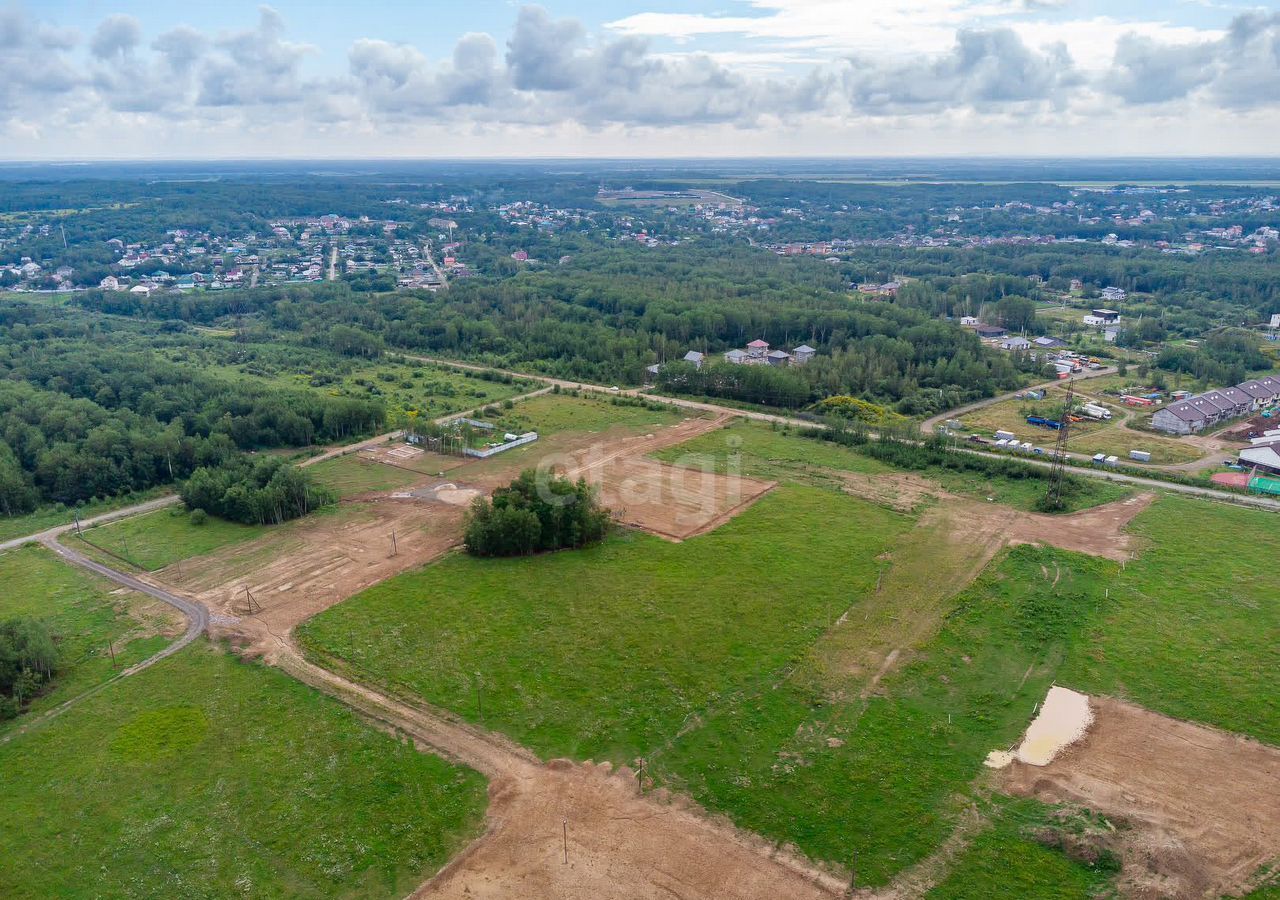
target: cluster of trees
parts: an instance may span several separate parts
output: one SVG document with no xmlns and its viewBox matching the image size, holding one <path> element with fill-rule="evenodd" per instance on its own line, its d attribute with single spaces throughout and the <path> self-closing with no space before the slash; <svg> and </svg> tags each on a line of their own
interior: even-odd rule
<svg viewBox="0 0 1280 900">
<path fill-rule="evenodd" d="M 607 534 L 610 522 L 608 511 L 600 505 L 593 490 L 582 479 L 575 483 L 561 477 L 550 476 L 540 477 L 532 470 L 527 470 L 507 487 L 498 489 L 491 499 L 477 498 L 470 512 L 465 531 L 465 547 L 473 555 L 496 557 L 515 556 L 579 547 L 599 541 Z"/>
<path fill-rule="evenodd" d="M 180 497 L 190 510 L 210 512 L 224 519 L 249 524 L 276 524 L 302 516 L 334 501 L 335 497 L 329 490 L 317 484 L 306 471 L 275 457 L 250 458 L 239 454 L 215 468 L 203 467 L 196 469 L 180 488 Z"/>
<path fill-rule="evenodd" d="M 812 397 L 813 387 L 796 369 L 787 369 L 764 365 L 743 365 L 728 363 L 706 363 L 700 369 L 687 362 L 674 362 L 660 369 L 656 385 L 663 390 L 697 395 L 729 398 L 744 401 L 793 408 L 808 405 Z"/>
<path fill-rule="evenodd" d="M 58 649 L 48 626 L 40 620 L 23 617 L 0 621 L 0 721 L 14 718 L 21 712 L 22 706 L 43 689 L 56 675 L 59 663 Z"/>
</svg>

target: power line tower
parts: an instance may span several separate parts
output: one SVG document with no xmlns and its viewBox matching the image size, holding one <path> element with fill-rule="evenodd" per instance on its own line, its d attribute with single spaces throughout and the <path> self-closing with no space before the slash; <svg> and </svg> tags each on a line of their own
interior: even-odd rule
<svg viewBox="0 0 1280 900">
<path fill-rule="evenodd" d="M 1074 389 L 1074 379 L 1068 379 L 1064 409 L 1056 440 L 1046 505 L 1052 510 L 1061 507 L 1061 487 L 1063 482 L 1070 425 L 1070 417 L 1073 411 Z"/>
</svg>

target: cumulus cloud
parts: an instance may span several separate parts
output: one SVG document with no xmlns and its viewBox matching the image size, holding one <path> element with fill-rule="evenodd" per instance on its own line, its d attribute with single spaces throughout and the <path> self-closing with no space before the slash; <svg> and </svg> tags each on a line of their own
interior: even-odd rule
<svg viewBox="0 0 1280 900">
<path fill-rule="evenodd" d="M 979 109 L 1036 102 L 1061 102 L 1065 91 L 1081 81 L 1065 48 L 1059 45 L 1042 50 L 1031 49 L 1010 29 L 962 30 L 957 34 L 955 46 L 946 54 L 888 65 L 866 57 L 852 57 L 840 74 L 839 87 L 854 109 L 861 112 L 927 111 L 956 106 L 969 106 Z"/>
<path fill-rule="evenodd" d="M 1146 37 L 1131 34 L 1121 38 L 1117 45 L 1113 67 L 1107 79 L 1106 88 L 1129 103 L 1142 104 L 1163 102 L 1182 97 L 1212 79 L 1217 48 L 1209 43 L 1186 45 L 1165 45 Z"/>
<path fill-rule="evenodd" d="M 68 53 L 79 41 L 75 32 L 50 26 L 39 22 L 18 8 L 0 9 L 0 112 L 17 110 L 21 106 L 40 106 L 70 92 L 83 82 L 84 76 L 71 63 Z"/>
<path fill-rule="evenodd" d="M 1280 105 L 1280 13 L 1249 12 L 1236 17 L 1221 39 L 1190 44 L 1167 44 L 1135 34 L 1126 35 L 1118 42 L 1113 64 L 1102 80 L 1104 89 L 1131 104 L 1143 104 L 1182 100 L 1199 93 L 1212 103 L 1229 109 L 1244 110 Z"/>
<path fill-rule="evenodd" d="M 136 18 L 126 15 L 112 15 L 99 24 L 90 43 L 91 52 L 96 57 L 105 59 L 129 53 L 141 41 L 141 26 Z"/>
<path fill-rule="evenodd" d="M 789 128 L 820 120 L 834 123 L 971 120 L 1007 122 L 1014 116 L 1061 111 L 1114 111 L 1174 102 L 1198 103 L 1206 110 L 1250 111 L 1280 105 L 1280 14 L 1244 13 L 1226 31 L 1181 33 L 1158 23 L 1139 23 L 1126 35 L 1108 19 L 1106 49 L 1082 62 L 1044 21 L 1029 29 L 1026 16 L 1051 0 L 909 0 L 923 21 L 902 23 L 907 45 L 869 49 L 848 22 L 839 25 L 850 46 L 835 52 L 808 33 L 845 0 L 754 0 L 762 17 L 693 17 L 673 23 L 690 33 L 739 31 L 748 43 L 738 52 L 658 49 L 645 31 L 649 19 L 632 16 L 627 25 L 592 34 L 577 19 L 557 17 L 537 5 L 520 8 L 505 46 L 486 33 L 465 33 L 444 56 L 429 56 L 413 45 L 357 35 L 347 49 L 345 65 L 329 65 L 323 78 L 305 74 L 304 62 L 316 49 L 291 39 L 284 18 L 265 6 L 253 26 L 214 34 L 182 26 L 149 38 L 144 23 L 126 15 L 110 15 L 81 35 L 51 26 L 19 8 L 0 9 L 0 119 L 25 129 L 127 121 L 237 134 L 246 126 L 283 129 L 313 125 L 328 133 L 404 132 L 424 125 L 604 131 L 697 127 L 750 128 L 766 123 Z M 868 34 L 891 26 L 887 0 L 867 0 Z M 1096 21 L 1063 24 L 1072 48 Z M 765 20 L 787 26 L 779 39 L 757 38 Z M 752 67 L 753 52 L 770 62 Z"/>
</svg>

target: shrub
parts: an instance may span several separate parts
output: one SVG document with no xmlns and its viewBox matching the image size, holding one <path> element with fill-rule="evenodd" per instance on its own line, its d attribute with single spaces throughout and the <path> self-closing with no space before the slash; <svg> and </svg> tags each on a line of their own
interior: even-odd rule
<svg viewBox="0 0 1280 900">
<path fill-rule="evenodd" d="M 190 523 L 195 526 L 201 526 L 207 523 L 208 517 L 207 513 L 202 508 L 196 508 L 191 510 L 189 518 L 190 518 Z"/>
</svg>

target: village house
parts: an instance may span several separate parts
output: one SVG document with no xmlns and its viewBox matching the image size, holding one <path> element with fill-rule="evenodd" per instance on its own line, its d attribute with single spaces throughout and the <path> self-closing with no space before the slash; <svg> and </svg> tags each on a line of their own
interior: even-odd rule
<svg viewBox="0 0 1280 900">
<path fill-rule="evenodd" d="M 773 350 L 768 353 L 766 357 L 768 364 L 774 366 L 786 366 L 790 364 L 791 360 L 791 355 L 782 350 Z"/>
<path fill-rule="evenodd" d="M 693 364 L 695 368 L 700 370 L 703 364 L 704 358 L 704 354 L 695 350 L 690 350 L 683 356 L 683 361 Z"/>
<path fill-rule="evenodd" d="M 803 344 L 792 351 L 792 359 L 795 365 L 803 365 L 816 355 L 816 349 L 811 347 L 806 344 Z"/>
</svg>

